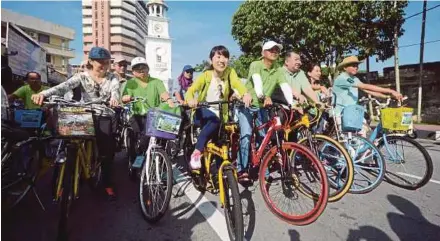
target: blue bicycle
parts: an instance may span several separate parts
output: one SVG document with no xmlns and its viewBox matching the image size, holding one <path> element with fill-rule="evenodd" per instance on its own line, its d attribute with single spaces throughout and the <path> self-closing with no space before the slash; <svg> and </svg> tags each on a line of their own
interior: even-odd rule
<svg viewBox="0 0 440 241">
<path fill-rule="evenodd" d="M 391 184 L 409 190 L 415 190 L 427 184 L 432 176 L 433 172 L 433 165 L 431 157 L 423 146 L 413 139 L 403 135 L 392 132 L 401 131 L 407 131 L 412 124 L 412 108 L 401 107 L 401 103 L 398 102 L 396 108 L 390 108 L 391 99 L 387 99 L 386 103 L 380 103 L 377 99 L 364 97 L 358 101 L 365 106 L 370 102 L 375 103 L 377 112 L 380 117 L 380 121 L 374 130 L 369 134 L 369 140 L 377 146 L 386 160 L 386 167 L 385 180 Z"/>
</svg>

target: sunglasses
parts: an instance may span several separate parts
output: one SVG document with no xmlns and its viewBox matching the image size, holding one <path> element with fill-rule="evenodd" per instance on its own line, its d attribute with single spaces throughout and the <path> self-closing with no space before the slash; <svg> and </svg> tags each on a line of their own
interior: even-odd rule
<svg viewBox="0 0 440 241">
<path fill-rule="evenodd" d="M 32 80 L 39 81 L 41 79 L 39 78 L 28 78 L 28 80 Z"/>
<path fill-rule="evenodd" d="M 95 83 L 94 88 L 94 94 L 97 95 L 95 96 L 99 98 L 100 96 L 100 92 L 101 88 L 99 84 Z"/>
<path fill-rule="evenodd" d="M 193 74 L 194 71 L 192 70 L 187 70 L 184 72 L 191 74 Z"/>
<path fill-rule="evenodd" d="M 271 53 L 280 53 L 280 49 L 276 47 L 266 50 L 269 51 Z"/>
</svg>

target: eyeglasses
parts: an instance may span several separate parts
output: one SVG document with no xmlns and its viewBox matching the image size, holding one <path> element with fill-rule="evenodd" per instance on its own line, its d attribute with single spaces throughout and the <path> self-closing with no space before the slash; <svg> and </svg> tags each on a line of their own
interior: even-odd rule
<svg viewBox="0 0 440 241">
<path fill-rule="evenodd" d="M 190 70 L 186 70 L 188 71 L 184 71 L 189 74 L 193 74 L 194 71 Z"/>
<path fill-rule="evenodd" d="M 100 95 L 100 89 L 101 89 L 99 84 L 95 83 L 94 87 L 94 91 L 97 98 L 98 97 L 99 99 Z"/>
<path fill-rule="evenodd" d="M 134 72 L 143 73 L 148 73 L 148 70 L 150 69 L 146 68 L 143 68 L 139 69 L 133 69 Z"/>
<path fill-rule="evenodd" d="M 280 49 L 277 47 L 273 47 L 273 48 L 266 50 L 269 51 L 271 53 L 280 53 Z"/>
</svg>

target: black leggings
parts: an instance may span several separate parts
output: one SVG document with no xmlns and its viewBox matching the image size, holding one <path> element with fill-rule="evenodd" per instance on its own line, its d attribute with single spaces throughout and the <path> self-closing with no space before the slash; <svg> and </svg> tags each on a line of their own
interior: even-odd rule
<svg viewBox="0 0 440 241">
<path fill-rule="evenodd" d="M 113 133 L 115 129 L 115 121 L 110 117 L 102 117 L 94 116 L 93 118 L 94 120 L 96 139 L 99 155 L 100 160 L 101 159 L 102 163 L 103 183 L 104 187 L 110 187 L 113 185 L 112 180 L 112 172 L 115 153 L 115 149 L 116 145 Z"/>
<path fill-rule="evenodd" d="M 134 133 L 134 135 L 131 142 L 132 144 L 130 148 L 131 156 L 135 156 L 140 155 L 145 152 L 148 146 L 149 140 L 149 139 L 145 134 L 146 120 L 146 116 L 139 116 L 135 115 L 131 117 L 130 122 L 131 127 Z M 137 142 L 140 138 L 139 148 L 137 150 L 136 148 Z M 135 160 L 130 160 L 133 161 Z"/>
</svg>

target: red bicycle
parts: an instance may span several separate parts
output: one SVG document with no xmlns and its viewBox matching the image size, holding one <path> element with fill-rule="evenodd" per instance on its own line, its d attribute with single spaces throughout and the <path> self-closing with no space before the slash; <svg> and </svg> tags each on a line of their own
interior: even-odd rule
<svg viewBox="0 0 440 241">
<path fill-rule="evenodd" d="M 251 144 L 251 162 L 248 168 L 249 177 L 252 182 L 259 180 L 260 188 L 263 198 L 270 211 L 282 220 L 295 225 L 306 225 L 314 222 L 322 214 L 326 207 L 329 193 L 328 182 L 325 169 L 319 159 L 308 149 L 303 145 L 291 142 L 285 142 L 281 132 L 289 127 L 289 124 L 293 119 L 295 111 L 291 110 L 284 124 L 282 124 L 278 112 L 286 110 L 280 104 L 274 104 L 266 109 L 273 113 L 267 123 L 257 126 L 257 113 L 253 113 Z M 256 142 L 257 132 L 268 129 L 257 151 Z M 238 151 L 237 144 L 232 151 L 232 156 L 236 156 Z M 258 175 L 255 171 L 259 168 Z"/>
</svg>

